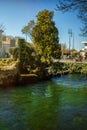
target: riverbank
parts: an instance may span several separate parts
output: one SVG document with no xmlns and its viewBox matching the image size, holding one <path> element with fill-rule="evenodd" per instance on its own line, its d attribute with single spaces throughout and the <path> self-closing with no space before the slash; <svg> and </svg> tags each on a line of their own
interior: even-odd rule
<svg viewBox="0 0 87 130">
<path fill-rule="evenodd" d="M 57 62 L 53 64 L 49 67 L 44 69 L 45 70 L 41 70 L 37 73 L 33 73 L 21 74 L 19 72 L 18 66 L 18 62 L 16 61 L 12 61 L 14 62 L 9 62 L 9 64 L 7 65 L 5 64 L 1 67 L 0 72 L 0 87 L 9 87 L 17 85 L 23 85 L 27 84 L 36 83 L 40 81 L 48 80 L 55 76 L 58 76 L 70 73 L 79 73 L 84 75 L 85 77 L 87 74 L 87 64 L 79 63 L 81 64 L 74 62 L 76 63 L 63 63 Z"/>
<path fill-rule="evenodd" d="M 18 62 L 11 59 L 9 60 L 0 60 L 0 87 L 5 87 L 3 88 L 8 87 L 15 85 L 15 83 L 16 85 L 19 79 L 18 65 L 17 67 L 18 63 Z"/>
</svg>

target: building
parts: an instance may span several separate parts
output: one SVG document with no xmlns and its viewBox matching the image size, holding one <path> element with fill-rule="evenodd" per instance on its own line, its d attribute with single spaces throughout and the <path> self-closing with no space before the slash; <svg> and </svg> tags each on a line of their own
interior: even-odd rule
<svg viewBox="0 0 87 130">
<path fill-rule="evenodd" d="M 87 50 L 87 41 L 83 41 L 82 44 L 84 44 L 84 46 L 82 50 Z"/>
<path fill-rule="evenodd" d="M 87 49 L 87 41 L 83 41 L 82 44 L 84 44 L 84 46 L 80 52 L 80 54 L 83 58 L 84 61 L 86 59 Z"/>
<path fill-rule="evenodd" d="M 2 38 L 0 38 L 0 57 L 6 57 L 10 56 L 10 51 L 9 53 L 10 48 L 15 47 L 17 47 L 19 37 L 7 36 L 2 35 Z"/>
</svg>

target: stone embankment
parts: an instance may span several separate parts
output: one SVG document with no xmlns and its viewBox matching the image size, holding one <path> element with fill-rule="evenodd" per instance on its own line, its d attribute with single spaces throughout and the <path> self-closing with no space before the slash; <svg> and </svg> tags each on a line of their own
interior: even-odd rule
<svg viewBox="0 0 87 130">
<path fill-rule="evenodd" d="M 11 64 L 10 66 L 2 66 L 2 68 L 0 70 L 0 87 L 9 87 L 13 85 L 17 84 L 19 76 L 18 69 L 17 70 L 18 66 L 17 68 L 17 63 L 13 63 L 15 64 Z"/>
<path fill-rule="evenodd" d="M 36 83 L 38 80 L 38 76 L 35 74 L 20 74 L 19 71 L 18 66 L 18 62 L 13 62 L 12 64 L 8 65 L 3 65 L 0 70 L 0 87 L 3 88 L 1 87 L 6 88 L 10 87 L 14 86 L 14 87 L 19 85 L 23 85 L 31 83 Z"/>
<path fill-rule="evenodd" d="M 45 69 L 44 71 L 42 70 L 41 70 L 34 74 L 20 74 L 19 72 L 18 65 L 19 67 L 18 63 L 19 64 L 17 61 L 13 61 L 13 62 L 8 63 L 10 64 L 6 63 L 2 64 L 2 66 L 0 66 L 0 87 L 5 87 L 16 86 L 21 85 L 19 86 L 27 84 L 36 83 L 39 81 L 45 80 L 49 80 L 51 78 L 55 76 L 57 76 L 70 73 L 79 73 L 87 75 L 87 64 L 80 64 L 76 62 L 74 63 L 69 62 L 71 63 L 69 63 L 65 62 L 67 63 L 62 63 L 58 62 L 54 64 L 54 65 L 50 67 Z"/>
</svg>

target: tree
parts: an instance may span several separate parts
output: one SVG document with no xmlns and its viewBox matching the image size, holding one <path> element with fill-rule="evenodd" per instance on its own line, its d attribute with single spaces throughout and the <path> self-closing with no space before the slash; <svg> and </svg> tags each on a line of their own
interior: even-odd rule
<svg viewBox="0 0 87 130">
<path fill-rule="evenodd" d="M 33 20 L 32 20 L 25 26 L 24 26 L 22 30 L 21 30 L 23 34 L 27 35 L 26 36 L 26 41 L 27 39 L 27 37 L 28 35 L 31 40 L 31 36 L 32 28 L 33 28 L 35 24 Z"/>
<path fill-rule="evenodd" d="M 19 70 L 22 71 L 22 70 L 25 71 L 25 69 L 26 67 L 25 68 L 26 62 L 26 57 L 27 59 L 26 54 L 27 56 L 26 52 L 27 54 L 26 49 L 26 43 L 24 39 L 19 39 L 18 42 L 18 52 L 19 66 Z"/>
<path fill-rule="evenodd" d="M 59 0 L 59 1 L 57 5 L 57 10 L 59 10 L 65 12 L 69 11 L 73 11 L 77 10 L 78 14 L 78 17 L 82 20 L 83 24 L 83 26 L 81 30 L 83 34 L 83 36 L 87 36 L 87 0 Z"/>
<path fill-rule="evenodd" d="M 61 49 L 62 57 L 65 53 L 65 52 L 67 49 L 66 43 L 62 44 L 61 45 Z"/>
<path fill-rule="evenodd" d="M 44 62 L 50 63 L 52 58 L 59 58 L 60 56 L 60 45 L 58 44 L 59 42 L 58 34 L 58 30 L 55 26 L 55 24 L 53 20 L 53 15 L 54 13 L 50 11 L 46 10 L 42 10 L 44 11 L 39 12 L 37 16 L 36 16 L 37 18 L 35 26 L 32 30 L 32 40 L 36 47 L 36 49 L 38 53 L 41 57 L 41 62 L 46 63 Z"/>
<path fill-rule="evenodd" d="M 21 73 L 26 73 L 36 68 L 39 64 L 38 60 L 39 62 L 39 58 L 38 55 L 37 55 L 35 50 L 33 46 L 31 46 L 33 45 L 28 43 L 23 39 L 19 39 L 18 42 L 18 47 L 14 49 L 13 53 L 13 57 L 17 59 L 19 59 L 19 69 Z"/>
<path fill-rule="evenodd" d="M 2 48 L 2 43 L 3 37 L 3 33 L 5 29 L 3 25 L 4 24 L 0 24 L 0 48 Z"/>
<path fill-rule="evenodd" d="M 9 49 L 9 51 L 13 58 L 16 60 L 18 59 L 18 47 L 13 47 Z"/>
</svg>

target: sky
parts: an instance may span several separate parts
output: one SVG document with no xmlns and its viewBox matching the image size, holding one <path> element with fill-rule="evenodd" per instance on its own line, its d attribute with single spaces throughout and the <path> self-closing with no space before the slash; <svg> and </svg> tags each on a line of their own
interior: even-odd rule
<svg viewBox="0 0 87 130">
<path fill-rule="evenodd" d="M 22 35 L 22 31 L 21 33 L 22 28 L 28 24 L 30 20 L 32 20 L 36 21 L 36 16 L 38 13 L 38 12 L 43 10 L 46 9 L 50 11 L 54 11 L 54 15 L 53 20 L 55 22 L 55 26 L 58 28 L 59 34 L 59 42 L 63 44 L 66 44 L 67 48 L 69 47 L 69 37 L 68 30 L 71 29 L 72 29 L 73 34 L 74 38 L 74 48 L 78 50 L 81 49 L 82 49 L 83 45 L 82 46 L 81 42 L 86 40 L 86 38 L 81 37 L 80 34 L 80 28 L 82 25 L 81 21 L 77 18 L 77 12 L 70 12 L 64 13 L 57 11 L 56 10 L 56 5 L 58 0 L 0 0 L 0 24 L 2 24 L 3 25 L 5 30 L 4 29 L 4 33 L 5 35 L 16 36 L 25 37 L 23 33 Z M 71 37 L 71 50 L 73 45 L 73 37 Z"/>
</svg>

